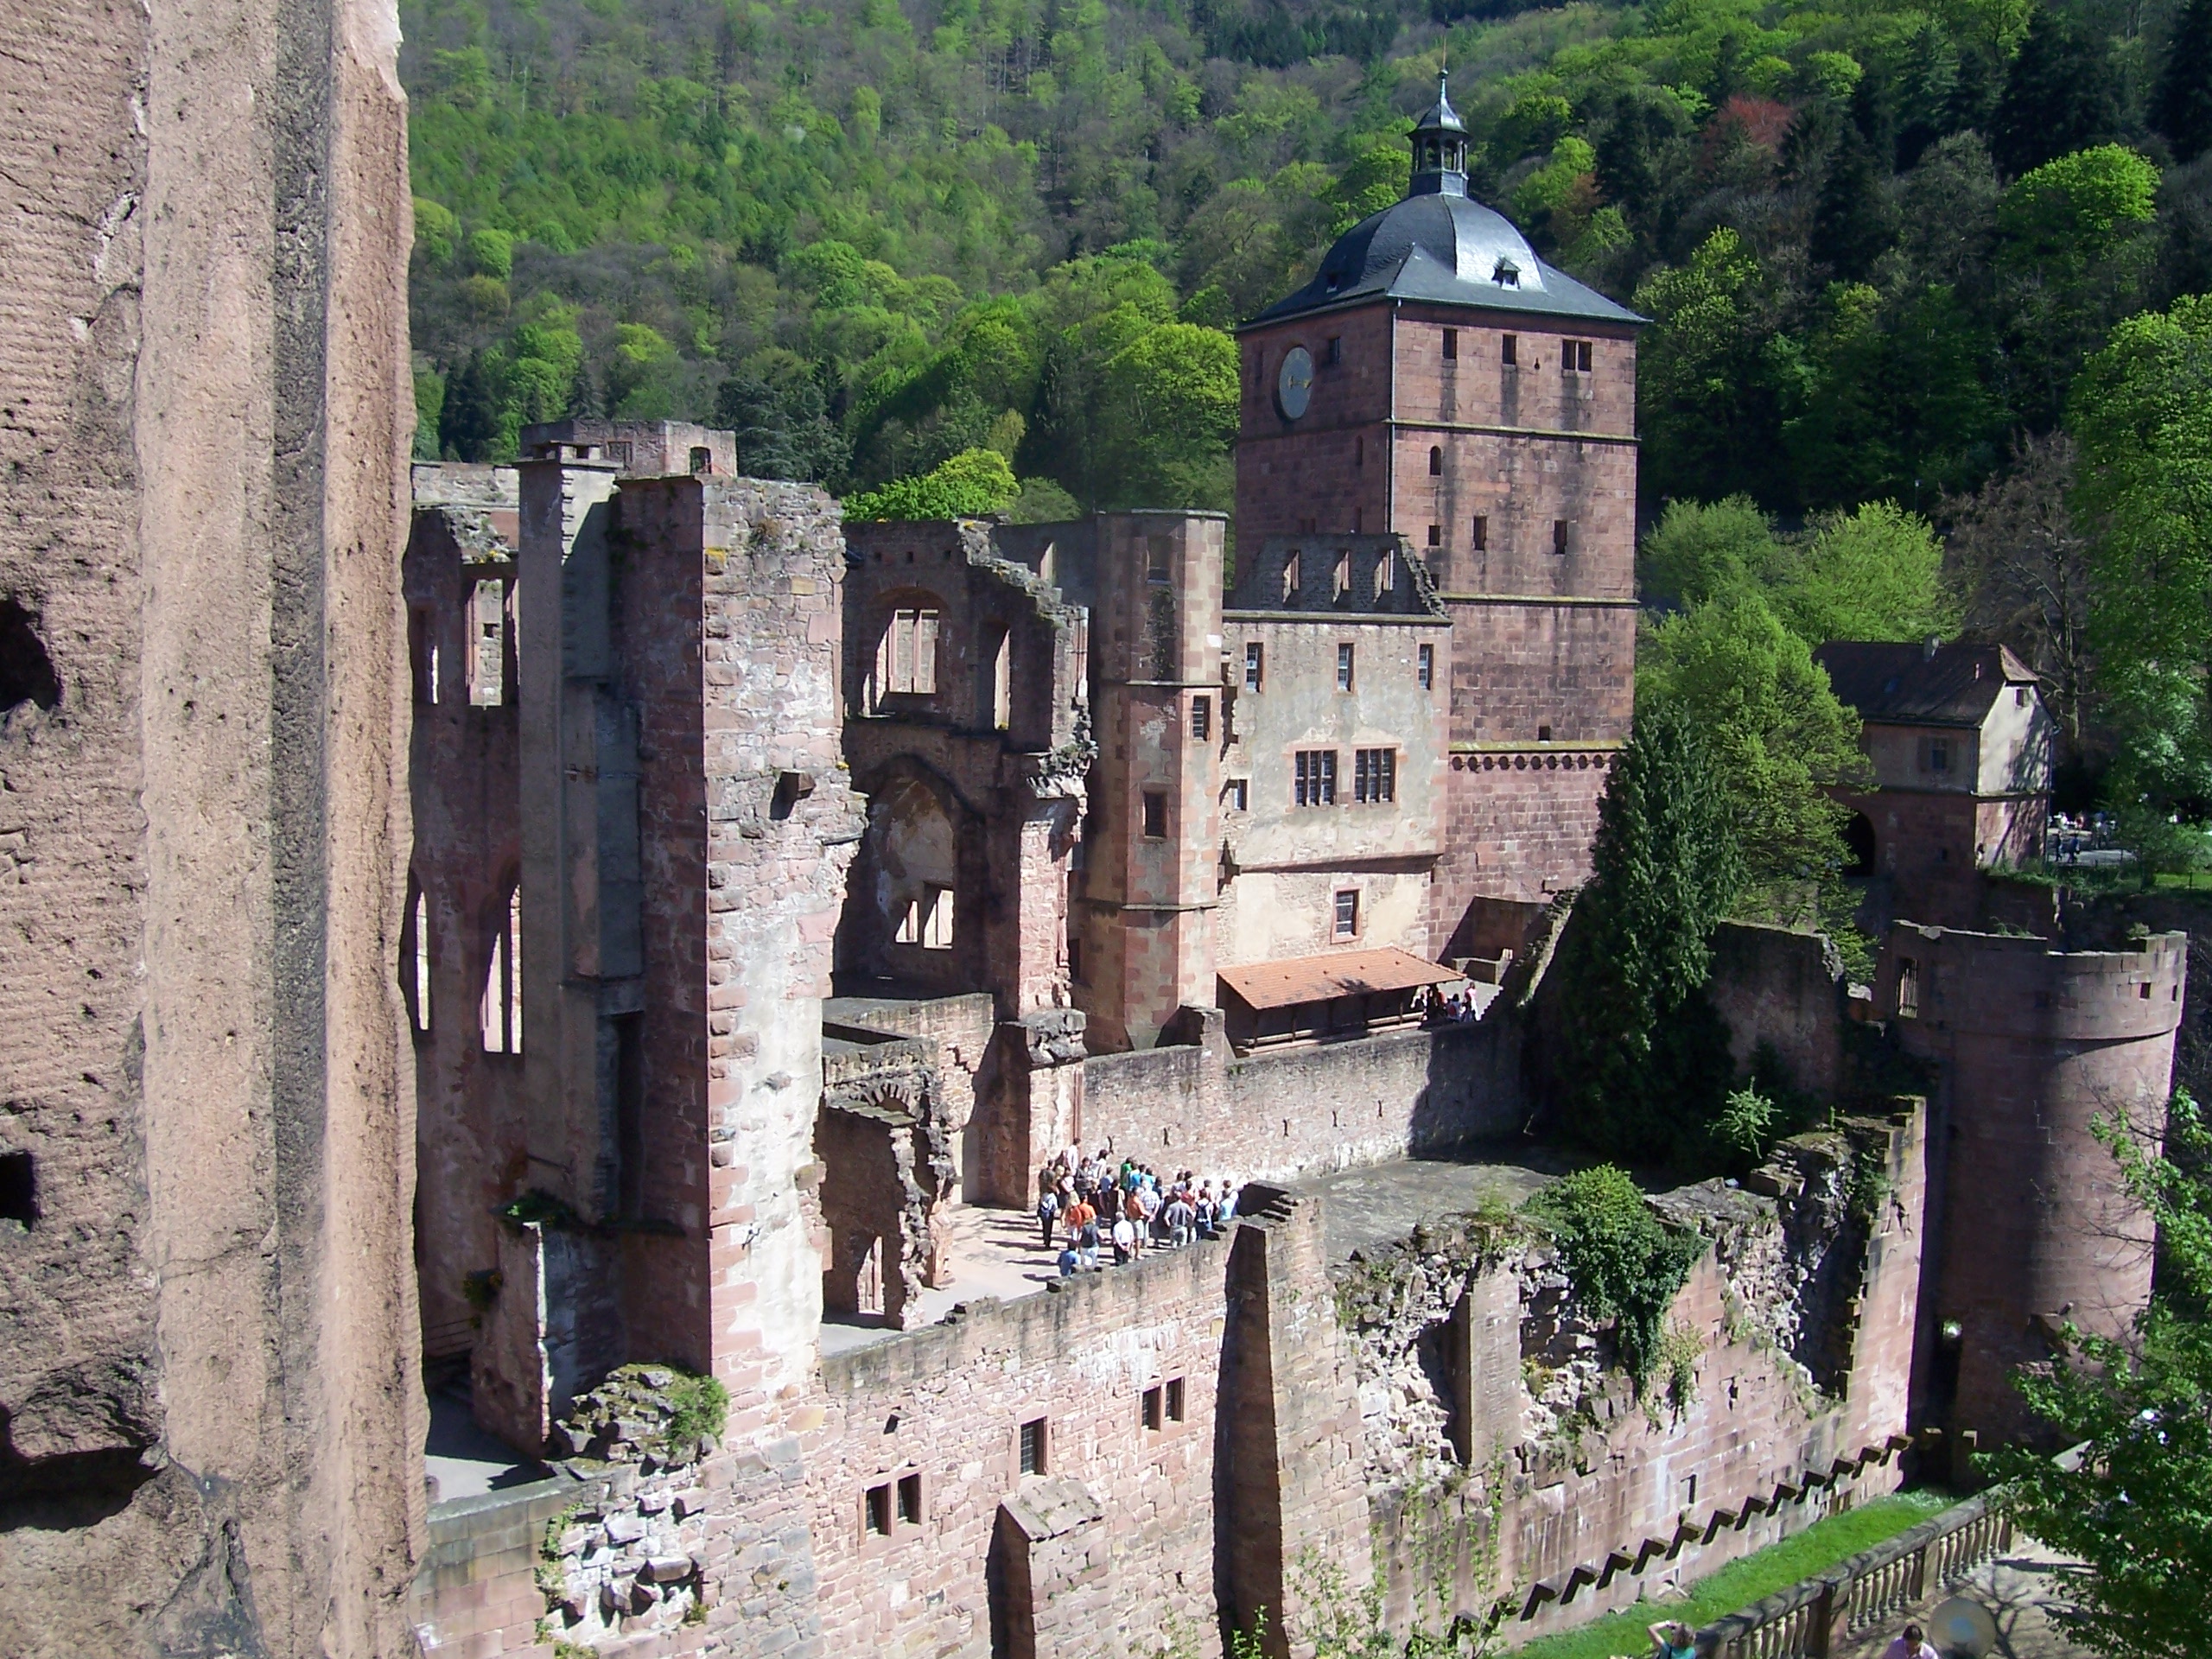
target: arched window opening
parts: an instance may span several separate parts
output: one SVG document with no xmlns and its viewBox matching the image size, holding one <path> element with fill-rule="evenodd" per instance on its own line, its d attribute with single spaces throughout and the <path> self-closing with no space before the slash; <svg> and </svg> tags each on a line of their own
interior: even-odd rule
<svg viewBox="0 0 2212 1659">
<path fill-rule="evenodd" d="M 1875 873 L 1877 846 L 1875 830 L 1865 813 L 1853 813 L 1845 825 L 1844 838 L 1849 856 L 1842 873 L 1846 877 L 1869 877 Z"/>
<path fill-rule="evenodd" d="M 520 1055 L 522 1052 L 521 907 L 518 880 L 509 889 L 506 901 L 499 912 L 487 965 L 480 1014 L 483 1046 L 486 1052 Z"/>
<path fill-rule="evenodd" d="M 431 1030 L 432 1009 L 429 931 L 427 896 L 418 879 L 410 872 L 400 946 L 401 983 L 410 1027 L 417 1036 L 428 1035 Z"/>
<path fill-rule="evenodd" d="M 1443 473 L 1443 452 L 1440 446 L 1432 446 L 1429 454 L 1429 461 L 1428 470 L 1431 476 L 1441 476 Z"/>
</svg>

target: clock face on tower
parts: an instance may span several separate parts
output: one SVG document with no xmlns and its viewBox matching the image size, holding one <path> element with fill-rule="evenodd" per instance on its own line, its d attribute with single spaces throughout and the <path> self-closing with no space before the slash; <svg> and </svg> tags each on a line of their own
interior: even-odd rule
<svg viewBox="0 0 2212 1659">
<path fill-rule="evenodd" d="M 1279 373 L 1277 395 L 1279 409 L 1285 418 L 1294 421 L 1303 416 L 1310 405 L 1314 365 L 1310 353 L 1302 346 L 1294 346 L 1285 357 Z"/>
</svg>

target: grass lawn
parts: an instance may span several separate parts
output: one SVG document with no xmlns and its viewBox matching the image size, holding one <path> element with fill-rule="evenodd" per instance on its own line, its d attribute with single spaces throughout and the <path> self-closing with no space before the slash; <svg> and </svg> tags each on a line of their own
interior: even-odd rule
<svg viewBox="0 0 2212 1659">
<path fill-rule="evenodd" d="M 1802 1580 L 1812 1576 L 1936 1515 L 1957 1500 L 1941 1491 L 1919 1490 L 1884 1496 L 1821 1521 L 1798 1535 L 1734 1562 L 1690 1585 L 1688 1600 L 1661 1603 L 1646 1600 L 1573 1630 L 1540 1638 L 1514 1650 L 1516 1659 L 1611 1659 L 1611 1656 L 1646 1656 L 1651 1648 L 1645 1627 L 1663 1618 L 1682 1620 L 1695 1628 L 1738 1611 Z"/>
<path fill-rule="evenodd" d="M 2212 890 L 2212 872 L 2186 872 L 2181 873 L 2166 872 L 2158 874 L 2153 879 L 2158 888 L 2178 888 L 2190 890 Z"/>
</svg>

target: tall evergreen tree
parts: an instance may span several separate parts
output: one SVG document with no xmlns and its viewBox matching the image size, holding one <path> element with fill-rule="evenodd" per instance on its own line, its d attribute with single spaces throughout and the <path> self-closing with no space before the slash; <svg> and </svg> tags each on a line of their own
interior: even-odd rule
<svg viewBox="0 0 2212 1659">
<path fill-rule="evenodd" d="M 1700 1151 L 1732 1077 L 1726 1029 L 1704 995 L 1712 931 L 1743 882 L 1743 858 L 1710 751 L 1680 709 L 1659 705 L 1639 712 L 1630 742 L 1617 761 L 1600 808 L 1592 880 L 1584 887 L 1563 944 L 1554 1079 L 1566 1134 L 1610 1157 L 1652 1162 Z"/>
<path fill-rule="evenodd" d="M 2108 58 L 2098 41 L 2047 6 L 2037 8 L 2009 73 L 1992 123 L 1992 150 L 1999 166 L 2009 176 L 2018 177 L 2045 162 L 2114 136 L 2120 123 L 2118 87 Z"/>
<path fill-rule="evenodd" d="M 1831 154 L 1817 201 L 1809 247 L 1812 257 L 1840 280 L 1856 281 L 1866 276 L 1877 257 L 1896 241 L 1898 213 L 1889 191 L 1886 172 L 1855 124 L 1846 123 L 1837 148 Z"/>
<path fill-rule="evenodd" d="M 497 366 L 482 350 L 474 353 L 449 382 L 440 421 L 441 441 L 449 455 L 464 461 L 482 462 L 493 460 L 501 423 L 500 391 Z"/>
<path fill-rule="evenodd" d="M 2152 101 L 2150 124 L 2167 138 L 2178 159 L 2186 162 L 2212 148 L 2212 0 L 2190 0 L 2177 22 Z"/>
</svg>

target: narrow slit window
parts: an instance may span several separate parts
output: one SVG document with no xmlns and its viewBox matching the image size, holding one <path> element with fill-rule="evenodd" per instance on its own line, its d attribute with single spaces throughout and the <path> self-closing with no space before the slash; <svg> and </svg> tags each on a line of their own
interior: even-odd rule
<svg viewBox="0 0 2212 1659">
<path fill-rule="evenodd" d="M 1018 1466 L 1020 1473 L 1025 1475 L 1041 1475 L 1048 1471 L 1048 1427 L 1046 1420 L 1039 1418 L 1023 1422 L 1020 1427 L 1018 1447 Z"/>
<path fill-rule="evenodd" d="M 1166 1420 L 1171 1422 L 1182 1422 L 1186 1419 L 1186 1396 L 1185 1378 L 1177 1377 L 1169 1379 L 1165 1384 L 1165 1406 Z"/>
<path fill-rule="evenodd" d="M 1471 546 L 1475 551 L 1486 551 L 1488 543 L 1488 517 L 1478 515 L 1471 519 Z"/>
<path fill-rule="evenodd" d="M 1432 524 L 1427 526 L 1427 545 L 1431 548 L 1441 547 L 1442 540 L 1441 524 Z"/>
<path fill-rule="evenodd" d="M 1164 1393 L 1162 1386 L 1156 1385 L 1143 1390 L 1141 1400 L 1141 1422 L 1145 1430 L 1156 1433 L 1164 1429 L 1166 1420 Z"/>
<path fill-rule="evenodd" d="M 1569 552 L 1571 534 L 1569 520 L 1554 520 L 1553 524 L 1553 550 L 1555 555 L 1564 555 Z"/>
<path fill-rule="evenodd" d="M 1897 990 L 1897 1016 L 1901 1019 L 1916 1019 L 1919 1013 L 1919 982 L 1916 960 L 1909 958 L 1900 958 Z"/>
<path fill-rule="evenodd" d="M 1191 711 L 1191 734 L 1194 740 L 1204 741 L 1211 737 L 1211 698 L 1206 695 L 1193 696 Z"/>
<path fill-rule="evenodd" d="M 1501 336 L 1501 363 L 1505 366 L 1517 366 L 1517 336 L 1510 334 Z"/>
<path fill-rule="evenodd" d="M 1428 469 L 1430 476 L 1441 476 L 1444 471 L 1442 449 L 1440 446 L 1432 446 L 1429 452 L 1429 460 Z"/>
<path fill-rule="evenodd" d="M 1376 567 L 1375 597 L 1379 602 L 1394 592 L 1396 583 L 1395 557 L 1394 550 L 1387 549 L 1380 555 Z"/>
<path fill-rule="evenodd" d="M 1339 643 L 1338 649 L 1337 681 L 1338 690 L 1350 692 L 1354 688 L 1354 645 L 1350 643 Z"/>
<path fill-rule="evenodd" d="M 1256 691 L 1262 688 L 1263 674 L 1263 645 L 1258 642 L 1247 642 L 1244 652 L 1244 686 L 1247 690 Z"/>
<path fill-rule="evenodd" d="M 1456 360 L 1459 355 L 1459 331 L 1455 328 L 1447 327 L 1442 330 L 1442 356 L 1445 360 Z"/>
<path fill-rule="evenodd" d="M 510 887 L 506 904 L 501 907 L 488 958 L 480 1021 L 485 1052 L 519 1055 L 522 1052 L 521 908 L 519 882 Z"/>
<path fill-rule="evenodd" d="M 898 1519 L 902 1525 L 920 1526 L 922 1520 L 922 1479 L 918 1471 L 901 1476 L 897 1483 Z"/>
<path fill-rule="evenodd" d="M 431 1028 L 430 942 L 427 896 L 419 881 L 410 875 L 408 906 L 402 943 L 404 973 L 410 1024 L 416 1035 L 427 1035 Z"/>
<path fill-rule="evenodd" d="M 1166 839 L 1167 833 L 1167 798 L 1165 791 L 1146 791 L 1142 797 L 1142 835 L 1148 839 Z"/>
<path fill-rule="evenodd" d="M 1434 648 L 1433 645 L 1424 644 L 1417 647 L 1417 682 L 1420 689 L 1426 690 L 1433 688 L 1434 671 Z"/>
<path fill-rule="evenodd" d="M 1338 550 L 1334 564 L 1332 585 L 1332 598 L 1340 601 L 1348 594 L 1351 586 L 1351 562 L 1349 551 Z"/>
<path fill-rule="evenodd" d="M 867 1531 L 870 1535 L 888 1537 L 893 1529 L 893 1490 L 891 1484 L 887 1483 L 866 1489 L 864 1505 L 864 1524 Z"/>
<path fill-rule="evenodd" d="M 470 646 L 467 665 L 469 701 L 475 707 L 498 706 L 505 702 L 505 584 L 498 579 L 483 579 L 474 583 L 468 608 Z"/>
<path fill-rule="evenodd" d="M 1325 344 L 1324 359 L 1326 365 L 1332 366 L 1340 364 L 1342 354 L 1342 342 L 1340 337 L 1329 337 Z"/>
<path fill-rule="evenodd" d="M 434 617 L 427 608 L 410 608 L 409 620 L 410 677 L 413 683 L 415 702 L 428 706 L 435 706 L 438 700 L 438 654 Z"/>
<path fill-rule="evenodd" d="M 1282 597 L 1286 602 L 1294 601 L 1300 594 L 1301 552 L 1294 549 L 1287 556 L 1283 566 L 1281 588 Z"/>
</svg>

